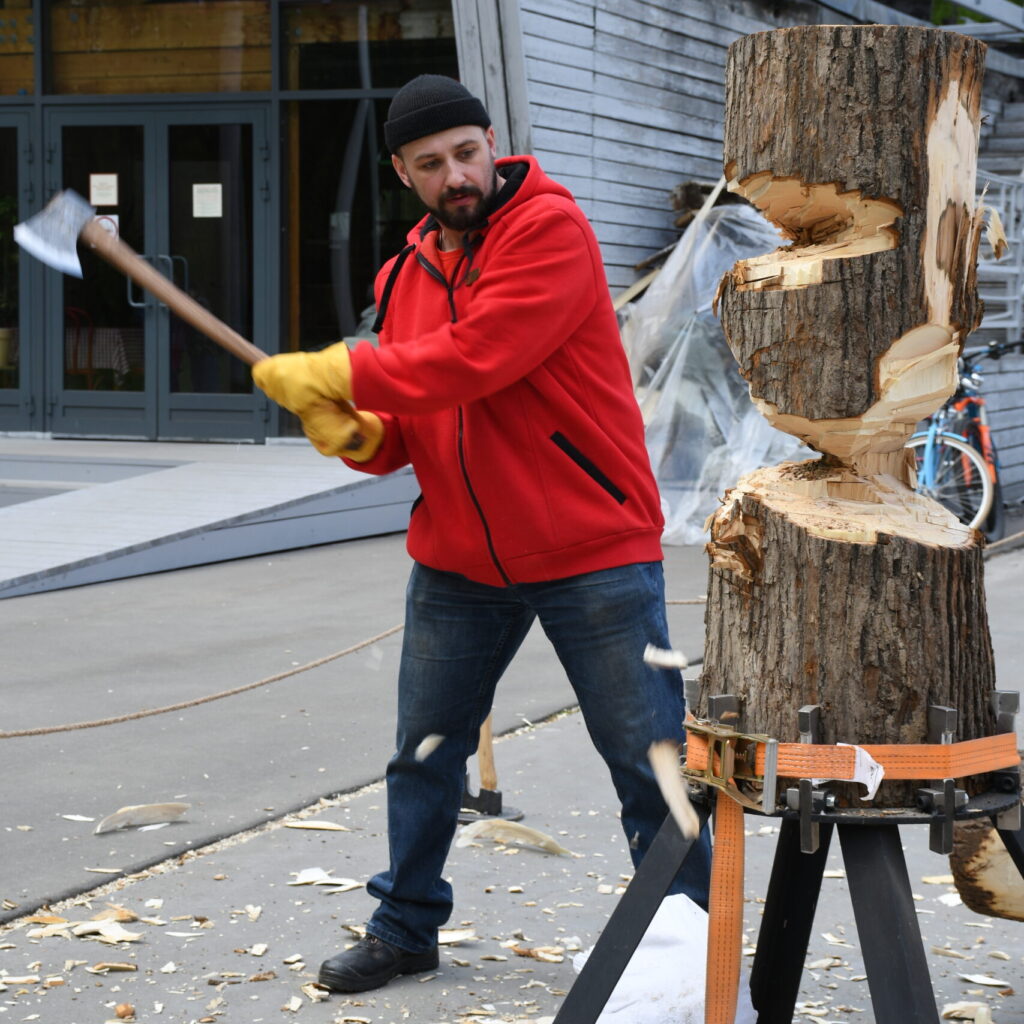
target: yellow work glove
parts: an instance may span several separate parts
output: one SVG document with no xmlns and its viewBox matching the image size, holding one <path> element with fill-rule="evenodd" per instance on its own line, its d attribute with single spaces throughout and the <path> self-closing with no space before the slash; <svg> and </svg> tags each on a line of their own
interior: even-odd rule
<svg viewBox="0 0 1024 1024">
<path fill-rule="evenodd" d="M 348 347 L 342 341 L 320 351 L 285 353 L 261 360 L 251 367 L 254 381 L 271 399 L 299 416 L 307 437 L 321 454 L 343 456 L 358 462 L 368 461 L 377 451 L 383 438 L 383 426 L 380 418 L 371 413 L 356 412 L 351 404 L 351 366 Z"/>
</svg>

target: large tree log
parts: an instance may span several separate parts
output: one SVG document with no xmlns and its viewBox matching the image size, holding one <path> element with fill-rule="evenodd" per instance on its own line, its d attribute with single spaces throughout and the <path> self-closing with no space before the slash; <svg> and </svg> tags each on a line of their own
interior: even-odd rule
<svg viewBox="0 0 1024 1024">
<path fill-rule="evenodd" d="M 773 424 L 841 457 L 900 448 L 913 426 L 953 392 L 958 346 L 980 318 L 974 272 L 980 226 L 974 195 L 984 43 L 945 31 L 886 26 L 798 27 L 743 37 L 729 49 L 724 161 L 729 187 L 754 202 L 794 242 L 789 250 L 739 264 L 722 284 L 721 319 L 755 403 Z"/>
<path fill-rule="evenodd" d="M 739 263 L 721 283 L 722 326 L 757 406 L 774 425 L 795 434 L 824 455 L 822 460 L 756 471 L 742 480 L 711 519 L 709 600 L 700 712 L 709 693 L 739 695 L 745 729 L 789 741 L 798 739 L 797 711 L 803 704 L 821 704 L 824 742 L 926 743 L 928 704 L 950 705 L 959 710 L 958 740 L 989 734 L 993 726 L 989 700 L 995 677 L 984 600 L 980 538 L 937 504 L 913 493 L 913 466 L 903 446 L 918 420 L 936 409 L 954 389 L 957 356 L 979 316 L 974 271 L 981 220 L 973 199 L 984 44 L 940 30 L 882 26 L 791 28 L 742 38 L 729 49 L 724 163 L 730 188 L 747 196 L 794 242 L 789 249 Z M 912 805 L 915 783 L 883 783 L 874 807 Z M 845 804 L 863 791 L 833 786 Z"/>
</svg>

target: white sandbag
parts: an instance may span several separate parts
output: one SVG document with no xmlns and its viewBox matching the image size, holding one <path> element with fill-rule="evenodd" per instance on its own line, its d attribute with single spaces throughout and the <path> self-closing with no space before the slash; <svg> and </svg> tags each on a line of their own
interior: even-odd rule
<svg viewBox="0 0 1024 1024">
<path fill-rule="evenodd" d="M 647 932 L 631 959 L 596 1024 L 704 1024 L 705 969 L 707 944 L 707 914 L 685 894 L 668 896 L 662 903 Z M 755 1024 L 757 1016 L 750 1001 L 748 971 L 741 974 L 736 1024 Z M 581 971 L 591 951 L 578 953 L 573 960 L 574 970 Z"/>
</svg>

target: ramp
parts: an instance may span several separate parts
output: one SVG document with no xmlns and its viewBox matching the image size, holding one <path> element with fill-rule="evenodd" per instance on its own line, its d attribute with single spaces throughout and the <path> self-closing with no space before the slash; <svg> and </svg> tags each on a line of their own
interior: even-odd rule
<svg viewBox="0 0 1024 1024">
<path fill-rule="evenodd" d="M 352 470 L 338 460 L 323 459 L 306 446 L 181 446 L 90 442 L 75 452 L 75 442 L 36 441 L 28 448 L 6 439 L 0 446 L 0 496 L 17 501 L 0 508 L 0 598 L 4 598 L 404 530 L 419 487 L 410 469 L 378 479 Z"/>
</svg>

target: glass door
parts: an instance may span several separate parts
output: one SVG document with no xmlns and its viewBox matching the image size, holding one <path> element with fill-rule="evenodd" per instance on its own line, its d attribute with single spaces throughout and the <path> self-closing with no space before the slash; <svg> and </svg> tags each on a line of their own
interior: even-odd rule
<svg viewBox="0 0 1024 1024">
<path fill-rule="evenodd" d="M 101 223 L 197 301 L 244 336 L 265 347 L 253 332 L 266 323 L 267 286 L 257 269 L 266 258 L 268 240 L 265 180 L 257 186 L 254 156 L 265 146 L 265 119 L 261 108 L 223 110 L 65 110 L 53 112 L 48 132 L 62 187 L 75 189 L 95 207 Z M 48 284 L 61 300 L 48 303 L 50 430 L 63 436 L 105 436 L 176 440 L 263 440 L 265 402 L 254 394 L 247 368 L 181 320 L 165 305 L 135 286 L 117 270 L 80 246 L 83 279 L 50 274 Z"/>
</svg>

